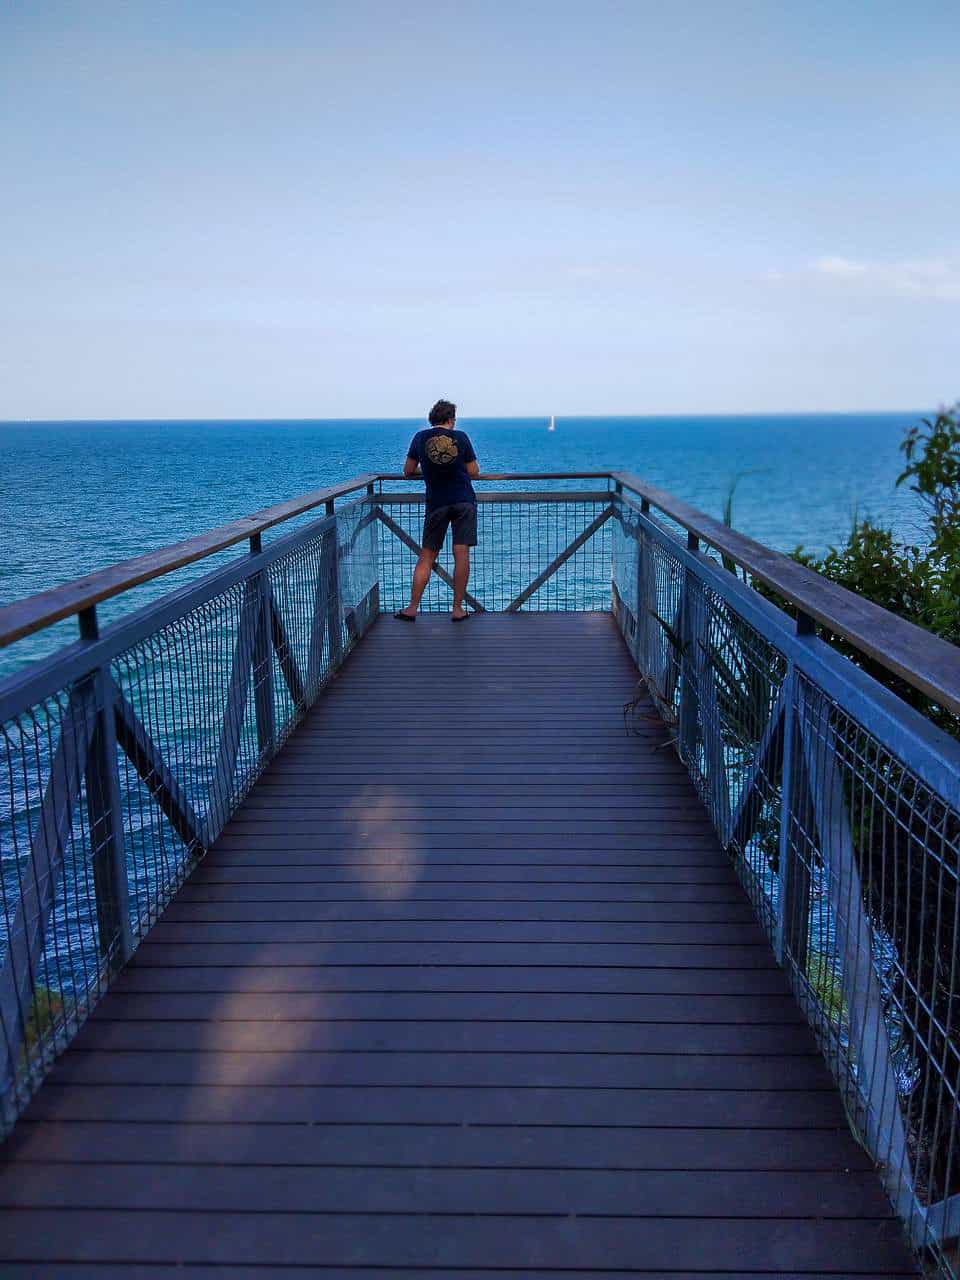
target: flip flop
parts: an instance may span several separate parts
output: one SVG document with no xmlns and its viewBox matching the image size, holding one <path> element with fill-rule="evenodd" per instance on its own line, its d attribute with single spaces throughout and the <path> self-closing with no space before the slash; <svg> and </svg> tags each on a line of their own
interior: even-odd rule
<svg viewBox="0 0 960 1280">
<path fill-rule="evenodd" d="M 412 616 L 399 611 L 393 615 L 395 619 L 406 622 L 413 623 L 416 621 L 416 615 Z"/>
<path fill-rule="evenodd" d="M 451 621 L 455 623 L 461 623 L 469 619 L 469 617 L 472 615 L 468 612 L 461 617 L 455 617 L 451 615 Z"/>
</svg>

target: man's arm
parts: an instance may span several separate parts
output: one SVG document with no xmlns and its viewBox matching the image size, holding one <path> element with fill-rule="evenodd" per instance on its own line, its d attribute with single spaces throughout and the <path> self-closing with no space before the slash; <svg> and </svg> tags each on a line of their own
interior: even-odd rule
<svg viewBox="0 0 960 1280">
<path fill-rule="evenodd" d="M 474 448 L 468 436 L 464 432 L 464 463 L 468 476 L 472 479 L 478 478 L 480 471 Z"/>
<path fill-rule="evenodd" d="M 404 464 L 403 474 L 405 478 L 413 478 L 419 473 L 419 459 L 417 447 L 417 437 L 415 436 L 411 442 Z"/>
</svg>

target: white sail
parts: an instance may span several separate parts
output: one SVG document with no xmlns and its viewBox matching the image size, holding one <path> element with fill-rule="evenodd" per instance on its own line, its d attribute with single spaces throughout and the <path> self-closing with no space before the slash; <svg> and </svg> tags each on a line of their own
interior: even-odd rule
<svg viewBox="0 0 960 1280">
<path fill-rule="evenodd" d="M 555 431 L 555 416 L 551 415 L 549 424 L 548 431 L 552 432 Z"/>
</svg>

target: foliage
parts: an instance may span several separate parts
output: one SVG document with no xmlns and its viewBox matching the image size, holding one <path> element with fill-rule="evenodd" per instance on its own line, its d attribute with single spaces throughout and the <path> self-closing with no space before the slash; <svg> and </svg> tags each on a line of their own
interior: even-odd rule
<svg viewBox="0 0 960 1280">
<path fill-rule="evenodd" d="M 909 430 L 901 447 L 908 465 L 897 480 L 898 486 L 908 479 L 913 481 L 909 487 L 919 495 L 927 511 L 932 535 L 931 551 L 953 567 L 955 591 L 957 586 L 956 576 L 960 573 L 960 424 L 957 420 L 958 404 L 951 413 L 943 409 L 933 422 L 925 418 L 922 423 L 926 430 L 915 427 Z"/>
<path fill-rule="evenodd" d="M 954 644 L 960 644 L 960 405 L 907 431 L 901 446 L 907 465 L 896 483 L 911 481 L 910 488 L 919 495 L 928 521 L 928 538 L 918 543 L 903 542 L 890 529 L 856 517 L 844 547 L 831 547 L 825 556 L 817 557 L 799 548 L 792 554 L 796 560 L 842 586 Z M 823 638 L 952 735 L 960 737 L 960 719 L 862 653 L 844 639 L 824 629 Z M 756 589 L 789 611 L 789 605 L 757 582 Z"/>
<path fill-rule="evenodd" d="M 849 1015 L 841 981 L 835 971 L 829 955 L 814 951 L 809 956 L 806 968 L 806 976 L 816 996 L 824 1017 L 827 1022 L 837 1027 L 847 1027 L 849 1020 Z"/>
<path fill-rule="evenodd" d="M 953 1157 L 960 1138 L 957 1112 L 951 1099 L 958 1086 L 960 1041 L 954 1017 L 957 890 L 953 874 L 943 874 L 958 839 L 957 824 L 944 805 L 855 726 L 839 724 L 837 729 L 845 760 L 844 785 L 857 862 L 874 928 L 892 944 L 903 972 L 894 1007 L 911 988 L 925 996 L 895 1020 L 899 1039 L 917 1075 L 903 1100 L 916 1162 L 915 1172 L 933 1197 L 960 1192 L 960 1178 Z M 901 446 L 906 465 L 896 483 L 907 483 L 920 500 L 928 528 L 914 543 L 867 519 L 856 518 L 845 543 L 819 558 L 797 548 L 795 559 L 860 596 L 954 644 L 960 644 L 960 425 L 957 406 L 907 431 Z M 824 639 L 952 735 L 960 737 L 960 718 L 863 654 L 842 637 L 823 630 Z M 830 1016 L 843 1014 L 827 984 L 827 971 L 818 963 L 809 975 Z M 874 778 L 874 788 L 858 784 L 858 770 Z M 785 609 L 787 604 L 757 583 L 757 589 Z"/>
<path fill-rule="evenodd" d="M 64 1004 L 60 996 L 43 985 L 38 985 L 35 990 L 33 1005 L 25 1026 L 24 1039 L 24 1047 L 28 1050 L 59 1022 L 63 1016 Z"/>
<path fill-rule="evenodd" d="M 954 1101 L 960 1086 L 960 1035 L 956 1023 L 957 889 L 953 858 L 960 836 L 955 815 L 854 722 L 839 717 L 835 725 L 854 851 L 873 929 L 898 960 L 891 986 L 889 1027 L 910 1070 L 904 1073 L 902 1103 L 914 1152 L 915 1175 L 932 1199 L 960 1192 L 960 1172 L 953 1154 L 960 1148 L 960 1119 Z M 819 557 L 797 549 L 793 558 L 854 593 L 952 643 L 960 643 L 960 406 L 908 430 L 900 447 L 906 464 L 897 484 L 907 483 L 919 498 L 928 528 L 912 542 L 896 537 L 892 531 L 857 515 L 844 544 Z M 847 640 L 822 628 L 821 637 L 948 732 L 960 738 L 960 719 L 853 647 Z M 842 1024 L 846 1015 L 842 988 L 826 957 L 813 953 L 806 972 L 827 1019 Z M 754 831 L 771 867 L 775 868 L 773 832 Z M 788 603 L 758 582 L 756 590 L 790 612 Z M 732 525 L 732 488 L 724 512 L 725 522 Z M 750 692 L 741 679 L 744 698 Z"/>
</svg>

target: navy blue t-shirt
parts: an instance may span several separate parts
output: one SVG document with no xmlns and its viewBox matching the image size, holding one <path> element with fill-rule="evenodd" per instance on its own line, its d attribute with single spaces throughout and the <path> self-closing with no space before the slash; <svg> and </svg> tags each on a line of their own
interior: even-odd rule
<svg viewBox="0 0 960 1280">
<path fill-rule="evenodd" d="M 426 506 L 428 510 L 465 502 L 476 503 L 476 496 L 466 468 L 476 457 L 472 444 L 464 432 L 446 427 L 431 427 L 416 433 L 408 450 L 408 457 L 418 462 L 426 485 Z"/>
</svg>

